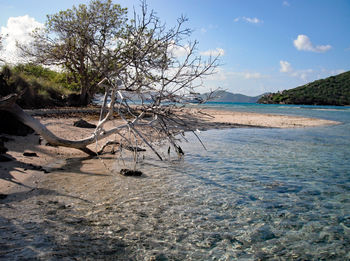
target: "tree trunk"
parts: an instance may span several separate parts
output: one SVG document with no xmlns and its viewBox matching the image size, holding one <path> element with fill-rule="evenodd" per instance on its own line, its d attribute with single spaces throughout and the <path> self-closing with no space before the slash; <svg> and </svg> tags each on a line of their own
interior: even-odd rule
<svg viewBox="0 0 350 261">
<path fill-rule="evenodd" d="M 73 141 L 71 140 L 67 140 L 60 138 L 55 135 L 37 120 L 26 113 L 15 103 L 17 96 L 16 94 L 12 94 L 0 99 L 0 110 L 7 111 L 11 113 L 20 121 L 31 128 L 40 135 L 51 144 L 53 145 L 69 147 L 78 149 L 90 155 L 96 155 L 96 153 L 87 148 L 88 145 L 94 143 L 96 140 L 95 134 L 85 139 Z"/>
<path fill-rule="evenodd" d="M 87 106 L 89 104 L 90 100 L 90 96 L 88 90 L 88 86 L 86 86 L 83 82 L 82 85 L 83 85 L 81 89 L 80 98 L 79 100 L 80 106 Z"/>
</svg>

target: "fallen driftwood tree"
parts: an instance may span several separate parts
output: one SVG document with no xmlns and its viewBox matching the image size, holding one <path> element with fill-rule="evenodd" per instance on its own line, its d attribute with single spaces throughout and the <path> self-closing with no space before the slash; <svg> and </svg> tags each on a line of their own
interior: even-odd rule
<svg viewBox="0 0 350 261">
<path fill-rule="evenodd" d="M 204 60 L 196 54 L 197 42 L 189 43 L 183 43 L 183 39 L 189 35 L 191 30 L 181 28 L 186 19 L 181 17 L 175 27 L 166 30 L 165 27 L 153 13 L 147 14 L 146 6 L 142 5 L 142 16 L 135 16 L 134 22 L 129 28 L 126 36 L 118 42 L 119 47 L 115 49 L 100 50 L 100 53 L 105 53 L 103 62 L 114 69 L 102 73 L 105 77 L 97 84 L 100 89 L 105 89 L 99 120 L 92 135 L 81 140 L 68 140 L 58 137 L 50 131 L 36 119 L 24 112 L 15 102 L 18 96 L 14 94 L 4 97 L 0 101 L 0 109 L 10 112 L 19 120 L 33 129 L 52 145 L 63 146 L 78 149 L 90 155 L 97 155 L 100 151 L 93 151 L 86 146 L 109 137 L 113 134 L 119 137 L 119 146 L 134 151 L 135 155 L 141 150 L 140 145 L 146 146 L 154 152 L 160 160 L 164 159 L 152 144 L 159 139 L 167 140 L 169 144 L 179 155 L 184 154 L 178 143 L 179 139 L 185 130 L 190 130 L 191 126 L 174 112 L 179 106 L 187 103 L 189 96 L 197 95 L 195 89 L 202 85 L 203 77 L 213 74 L 218 65 L 218 56 Z M 112 119 L 116 113 L 122 120 L 122 124 L 106 129 L 106 123 Z M 96 59 L 88 59 L 86 63 L 93 64 Z M 130 102 L 138 100 L 137 105 L 131 106 Z M 110 139 L 105 144 L 118 143 Z M 210 93 L 207 98 L 211 97 Z"/>
<path fill-rule="evenodd" d="M 92 156 L 100 154 L 109 145 L 117 145 L 125 149 L 137 153 L 146 150 L 138 146 L 142 144 L 148 146 L 162 161 L 162 157 L 152 145 L 153 141 L 164 139 L 168 140 L 172 146 L 179 155 L 184 154 L 181 148 L 177 143 L 178 139 L 176 137 L 177 134 L 182 135 L 184 131 L 192 130 L 192 126 L 190 126 L 189 122 L 172 111 L 175 105 L 160 106 L 156 108 L 151 104 L 141 106 L 134 108 L 128 105 L 124 106 L 120 103 L 115 104 L 115 99 L 112 98 L 109 104 L 104 103 L 102 107 L 99 121 L 94 132 L 91 136 L 78 140 L 69 140 L 58 137 L 36 119 L 25 112 L 21 107 L 16 104 L 17 94 L 11 94 L 0 99 L 0 109 L 9 112 L 21 122 L 30 127 L 37 133 L 41 135 L 51 145 L 68 147 L 78 149 Z M 121 141 L 109 140 L 103 145 L 99 151 L 91 151 L 87 146 L 112 135 L 113 134 L 119 135 Z M 125 123 L 105 131 L 104 126 L 106 122 L 112 119 L 115 112 L 123 119 Z M 127 134 L 131 134 L 132 138 L 127 138 Z M 106 92 L 105 101 L 107 100 L 108 92 Z M 114 90 L 111 95 L 115 95 Z M 147 135 L 142 133 L 146 131 Z M 190 117 L 188 114 L 186 119 Z"/>
</svg>

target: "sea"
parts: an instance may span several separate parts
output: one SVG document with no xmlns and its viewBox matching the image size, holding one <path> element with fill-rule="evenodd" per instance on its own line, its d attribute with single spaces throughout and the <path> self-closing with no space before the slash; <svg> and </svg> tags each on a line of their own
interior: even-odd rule
<svg viewBox="0 0 350 261">
<path fill-rule="evenodd" d="M 100 159 L 68 159 L 59 167 L 52 166 L 51 172 L 31 197 L 11 206 L 27 211 L 22 221 L 10 221 L 8 238 L 14 246 L 9 250 L 1 250 L 4 257 L 10 259 L 25 257 L 47 260 L 104 260 L 350 260 L 350 107 L 216 103 L 209 103 L 201 106 L 224 110 L 301 116 L 339 121 L 339 125 L 288 129 L 266 128 L 246 128 L 216 129 L 203 131 L 199 134 L 206 150 L 192 133 L 185 133 L 187 141 L 181 144 L 186 156 L 180 159 L 174 157 L 162 162 L 148 154 L 135 166 L 145 174 L 140 177 L 124 177 L 112 171 L 129 164 L 128 157 L 122 158 L 105 157 Z"/>
</svg>

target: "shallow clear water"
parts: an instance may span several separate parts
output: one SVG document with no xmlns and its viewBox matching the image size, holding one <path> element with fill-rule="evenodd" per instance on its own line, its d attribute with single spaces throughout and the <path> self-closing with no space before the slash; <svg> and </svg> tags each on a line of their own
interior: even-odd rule
<svg viewBox="0 0 350 261">
<path fill-rule="evenodd" d="M 208 150 L 203 150 L 200 144 L 188 133 L 189 142 L 182 145 L 187 155 L 182 159 L 169 162 L 160 162 L 148 156 L 137 166 L 146 174 L 139 178 L 129 178 L 107 172 L 100 160 L 67 160 L 62 169 L 54 170 L 43 183 L 41 188 L 32 192 L 32 196 L 18 202 L 14 199 L 9 204 L 7 221 L 10 232 L 6 236 L 17 246 L 1 253 L 9 259 L 22 256 L 56 260 L 67 257 L 83 260 L 89 259 L 152 260 L 255 260 L 261 259 L 332 260 L 346 260 L 350 258 L 350 109 L 337 107 L 313 107 L 303 108 L 296 106 L 232 105 L 226 105 L 225 109 L 299 115 L 342 121 L 342 125 L 299 129 L 267 129 L 241 128 L 205 131 L 200 134 Z M 105 164 L 113 169 L 120 169 L 122 162 L 111 158 L 104 158 Z M 11 219 L 11 213 L 24 208 L 30 208 L 22 219 Z"/>
</svg>

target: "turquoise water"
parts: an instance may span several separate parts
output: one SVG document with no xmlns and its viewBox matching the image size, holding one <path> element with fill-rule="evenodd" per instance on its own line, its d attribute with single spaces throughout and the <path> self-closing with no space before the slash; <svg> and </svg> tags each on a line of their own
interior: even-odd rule
<svg viewBox="0 0 350 261">
<path fill-rule="evenodd" d="M 51 172 L 38 190 L 34 191 L 18 202 L 12 198 L 2 208 L 3 213 L 8 213 L 2 229 L 7 248 L 1 252 L 4 258 L 15 260 L 22 257 L 46 260 L 61 260 L 65 258 L 78 260 L 350 260 L 350 108 L 323 106 L 293 106 L 242 104 L 213 104 L 205 105 L 228 110 L 297 115 L 341 121 L 340 125 L 310 128 L 286 129 L 240 128 L 204 131 L 200 135 L 207 148 L 206 152 L 190 133 L 185 135 L 190 142 L 181 144 L 186 154 L 183 159 L 161 162 L 148 156 L 137 166 L 146 174 L 140 178 L 128 178 L 107 172 L 100 160 L 95 159 L 67 160 L 65 165 Z M 112 169 L 122 168 L 122 161 L 106 156 L 102 161 Z M 24 215 L 20 218 L 16 213 L 21 210 Z"/>
<path fill-rule="evenodd" d="M 226 110 L 295 115 L 341 121 L 340 125 L 312 128 L 290 129 L 272 129 L 240 128 L 220 130 L 210 130 L 200 134 L 208 150 L 203 150 L 194 137 L 189 136 L 190 142 L 182 146 L 187 153 L 182 163 L 164 166 L 154 169 L 167 176 L 167 189 L 176 198 L 169 202 L 172 221 L 180 228 L 181 245 L 174 251 L 167 249 L 166 253 L 173 258 L 183 252 L 183 258 L 232 260 L 239 259 L 268 259 L 327 260 L 332 259 L 343 260 L 350 259 L 350 107 L 317 106 L 294 106 L 243 104 L 213 104 L 205 105 Z"/>
<path fill-rule="evenodd" d="M 243 128 L 206 131 L 200 135 L 209 150 L 204 151 L 194 138 L 183 147 L 187 153 L 183 163 L 171 168 L 171 172 L 179 181 L 172 181 L 176 188 L 179 202 L 190 202 L 192 220 L 197 220 L 198 229 L 192 231 L 197 237 L 208 241 L 208 252 L 200 258 L 223 257 L 229 259 L 263 259 L 267 258 L 296 259 L 335 259 L 342 260 L 349 259 L 350 245 L 350 108 L 326 106 L 294 106 L 243 104 L 214 104 L 208 106 L 228 110 L 296 115 L 340 121 L 341 125 L 311 128 L 293 129 L 255 129 Z"/>
</svg>

